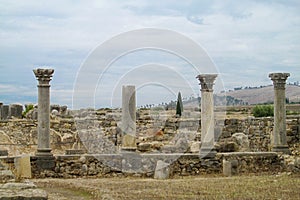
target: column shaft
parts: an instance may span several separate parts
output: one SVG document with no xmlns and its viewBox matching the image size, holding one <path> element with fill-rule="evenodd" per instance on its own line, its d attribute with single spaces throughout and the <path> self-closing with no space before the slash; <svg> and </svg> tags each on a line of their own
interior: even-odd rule
<svg viewBox="0 0 300 200">
<path fill-rule="evenodd" d="M 36 77 L 38 81 L 38 148 L 36 154 L 36 155 L 40 157 L 51 157 L 52 155 L 50 145 L 50 87 L 49 83 L 51 80 L 52 75 L 55 71 L 52 69 L 36 69 L 34 70 L 33 70 Z"/>
<path fill-rule="evenodd" d="M 286 82 L 287 78 L 291 75 L 288 73 L 270 73 L 269 76 L 273 82 L 274 86 L 274 95 L 275 93 L 274 101 L 274 127 L 272 137 L 271 136 L 271 141 L 272 151 L 279 152 L 288 153 L 289 155 L 290 151 L 287 144 L 286 133 L 286 107 L 285 100 L 286 102 L 285 89 Z"/>
<path fill-rule="evenodd" d="M 214 109 L 213 88 L 214 82 L 217 76 L 216 74 L 203 74 L 196 77 L 200 80 L 201 90 L 201 141 L 200 156 L 204 158 L 210 158 L 215 156 L 216 154 L 214 136 Z"/>
<path fill-rule="evenodd" d="M 201 136 L 201 140 L 204 146 L 210 147 L 214 146 L 214 111 L 213 94 L 212 92 L 202 91 L 201 92 L 201 133 L 203 133 Z"/>
<path fill-rule="evenodd" d="M 38 151 L 43 149 L 51 151 L 50 146 L 50 106 L 49 85 L 39 85 L 38 88 Z"/>
<path fill-rule="evenodd" d="M 125 150 L 132 150 L 132 151 L 136 150 L 136 99 L 135 86 L 128 85 L 122 87 L 122 149 Z"/>
</svg>

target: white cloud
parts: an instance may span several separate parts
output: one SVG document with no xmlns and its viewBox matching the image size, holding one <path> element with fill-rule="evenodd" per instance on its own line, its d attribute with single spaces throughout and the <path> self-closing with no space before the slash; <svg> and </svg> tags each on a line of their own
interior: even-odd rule
<svg viewBox="0 0 300 200">
<path fill-rule="evenodd" d="M 1 93 L 11 94 L 18 91 L 25 96 L 25 93 L 18 89 L 22 84 L 32 88 L 36 85 L 31 69 L 41 65 L 52 65 L 56 70 L 52 84 L 54 97 L 63 104 L 71 102 L 71 93 L 77 70 L 88 54 L 95 47 L 120 32 L 146 27 L 163 28 L 177 31 L 186 35 L 194 40 L 205 48 L 219 68 L 226 87 L 235 87 L 241 85 L 269 84 L 267 74 L 271 71 L 287 71 L 292 73 L 291 81 L 300 80 L 300 58 L 297 54 L 300 50 L 300 40 L 299 36 L 300 26 L 300 5 L 299 1 L 254 1 L 246 0 L 238 3 L 234 0 L 228 1 L 199 1 L 195 0 L 183 1 L 148 1 L 144 0 L 136 1 L 52 1 L 12 1 L 0 2 L 0 69 L 6 73 L 0 73 Z M 111 74 L 117 74 L 121 72 L 116 68 Z M 169 60 L 164 64 L 173 65 L 173 61 Z M 185 71 L 182 66 L 180 72 Z"/>
</svg>

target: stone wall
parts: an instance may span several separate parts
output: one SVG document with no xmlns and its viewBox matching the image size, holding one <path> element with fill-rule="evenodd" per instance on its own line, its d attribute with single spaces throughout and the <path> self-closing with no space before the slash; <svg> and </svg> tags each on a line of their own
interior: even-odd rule
<svg viewBox="0 0 300 200">
<path fill-rule="evenodd" d="M 200 112 L 191 112 L 187 113 L 181 118 L 175 118 L 175 111 L 169 111 L 159 115 L 161 119 L 158 119 L 153 111 L 143 110 L 138 113 L 137 122 L 137 130 L 138 138 L 137 142 L 143 146 L 137 147 L 142 151 L 163 152 L 163 146 L 175 144 L 177 142 L 180 134 L 192 133 L 191 137 L 189 138 L 190 142 L 196 141 L 200 141 L 201 136 L 200 127 Z M 256 152 L 261 151 L 269 151 L 270 147 L 270 136 L 273 130 L 273 118 L 257 118 L 249 117 L 246 119 L 226 119 L 222 121 L 217 121 L 215 127 L 219 144 L 229 143 L 232 139 L 232 134 L 240 132 L 248 136 L 250 145 L 250 151 Z M 0 120 L 0 149 L 7 149 L 10 155 L 19 155 L 23 153 L 34 155 L 37 145 L 37 121 L 29 119 L 12 119 L 10 120 Z M 55 116 L 51 115 L 51 145 L 54 154 L 64 154 L 67 149 L 84 149 L 79 137 L 77 129 L 78 124 L 75 123 L 74 117 L 69 116 L 65 117 Z M 117 125 L 120 121 L 121 111 L 117 110 L 102 109 L 94 113 L 97 119 L 94 124 L 112 144 L 119 146 L 121 141 L 120 130 Z M 287 116 L 287 138 L 290 147 L 300 142 L 300 116 Z M 221 148 L 218 152 L 224 152 L 228 151 Z M 86 122 L 85 118 L 83 121 Z"/>
<path fill-rule="evenodd" d="M 259 118 L 250 117 L 246 119 L 225 119 L 223 130 L 221 136 L 219 137 L 219 141 L 226 141 L 226 139 L 230 139 L 234 133 L 243 133 L 248 136 L 250 148 L 250 150 L 255 152 L 264 151 L 270 151 L 271 148 L 270 141 L 271 134 L 273 130 L 274 121 L 273 117 Z M 287 141 L 289 146 L 291 147 L 295 144 L 300 143 L 300 116 L 288 116 L 286 121 L 287 123 Z"/>
<path fill-rule="evenodd" d="M 32 176 L 36 178 L 44 178 L 46 177 L 61 178 L 92 177 L 125 177 L 129 176 L 142 177 L 154 177 L 155 168 L 158 161 L 163 161 L 169 164 L 170 177 L 183 176 L 193 176 L 211 174 L 222 175 L 223 167 L 223 160 L 236 161 L 236 165 L 238 174 L 246 174 L 253 173 L 257 174 L 261 173 L 268 174 L 275 174 L 286 171 L 287 167 L 280 156 L 275 153 L 228 153 L 224 154 L 217 154 L 216 158 L 206 159 L 200 159 L 199 155 L 195 154 L 150 154 L 130 155 L 123 154 L 89 155 L 63 155 L 55 156 L 56 160 L 56 164 L 53 170 L 41 170 L 36 167 L 36 156 L 31 156 Z M 0 161 L 9 165 L 12 170 L 14 169 L 14 157 L 1 157 Z"/>
</svg>

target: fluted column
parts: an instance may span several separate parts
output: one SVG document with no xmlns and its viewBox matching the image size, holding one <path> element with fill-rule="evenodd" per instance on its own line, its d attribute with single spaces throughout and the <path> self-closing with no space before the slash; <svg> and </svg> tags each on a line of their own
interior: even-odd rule
<svg viewBox="0 0 300 200">
<path fill-rule="evenodd" d="M 285 153 L 290 154 L 290 151 L 287 144 L 286 133 L 286 101 L 285 90 L 286 82 L 287 78 L 291 75 L 288 73 L 269 73 L 269 78 L 273 81 L 275 97 L 274 98 L 274 123 L 273 134 L 271 138 L 272 139 L 271 141 L 272 151 Z"/>
<path fill-rule="evenodd" d="M 52 156 L 50 145 L 50 86 L 49 82 L 51 81 L 52 74 L 54 73 L 54 69 L 34 69 L 33 71 L 38 81 L 38 135 L 38 146 L 36 154 L 36 156 Z"/>
<path fill-rule="evenodd" d="M 217 76 L 217 74 L 202 74 L 197 76 L 198 80 L 200 81 L 201 91 L 201 141 L 200 156 L 203 157 L 214 157 L 216 153 L 216 151 L 214 147 L 215 142 L 214 135 L 214 109 L 213 90 L 214 82 Z"/>
</svg>

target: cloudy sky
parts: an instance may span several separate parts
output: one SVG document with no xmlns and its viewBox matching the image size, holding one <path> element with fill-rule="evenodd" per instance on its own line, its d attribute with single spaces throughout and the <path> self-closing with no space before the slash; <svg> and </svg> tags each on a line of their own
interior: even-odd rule
<svg viewBox="0 0 300 200">
<path fill-rule="evenodd" d="M 36 102 L 37 90 L 36 86 L 37 82 L 32 72 L 33 68 L 50 67 L 56 69 L 51 85 L 51 102 L 72 107 L 74 103 L 74 91 L 83 95 L 75 89 L 78 85 L 82 85 L 94 92 L 91 96 L 87 95 L 86 104 L 82 98 L 80 103 L 75 102 L 75 107 L 93 106 L 100 107 L 119 107 L 122 84 L 134 84 L 137 88 L 137 101 L 139 105 L 166 102 L 176 98 L 177 91 L 181 91 L 185 97 L 197 96 L 199 92 L 199 86 L 196 77 L 199 72 L 218 73 L 216 92 L 225 89 L 241 86 L 256 86 L 272 84 L 268 77 L 269 72 L 291 72 L 288 82 L 300 81 L 300 1 L 296 0 L 259 1 L 253 0 L 245 0 L 239 1 L 231 0 L 188 0 L 184 1 L 168 0 L 144 0 L 128 1 L 96 0 L 92 1 L 74 0 L 53 1 L 33 0 L 0 0 L 0 101 L 7 103 L 19 103 Z M 144 48 L 128 52 L 117 57 L 108 65 L 102 66 L 101 61 L 107 54 L 116 55 L 113 48 L 106 48 L 107 52 L 99 50 L 112 41 L 114 48 L 122 48 L 116 39 L 126 33 L 147 28 L 168 30 L 188 38 L 204 50 L 216 69 L 206 71 L 205 66 L 200 66 L 195 70 L 191 64 L 180 55 L 166 49 Z M 172 45 L 186 52 L 191 49 L 189 44 L 186 51 L 181 39 L 157 35 L 158 41 Z M 84 66 L 93 59 L 94 69 L 89 71 L 84 71 Z M 135 44 L 136 40 L 130 36 L 124 43 L 128 46 Z M 145 38 L 149 38 L 147 30 L 144 35 L 137 35 Z M 93 53 L 98 50 L 98 54 L 96 61 Z M 96 76 L 96 82 L 91 83 L 92 77 Z"/>
</svg>

